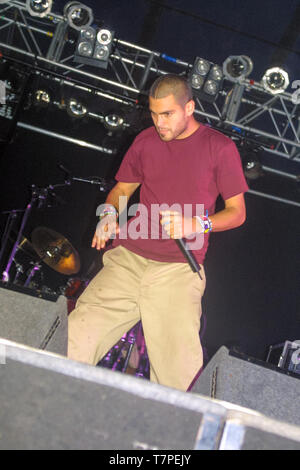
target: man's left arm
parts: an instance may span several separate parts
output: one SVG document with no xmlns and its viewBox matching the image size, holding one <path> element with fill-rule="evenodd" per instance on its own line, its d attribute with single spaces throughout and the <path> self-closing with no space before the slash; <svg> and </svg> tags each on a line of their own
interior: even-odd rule
<svg viewBox="0 0 300 470">
<path fill-rule="evenodd" d="M 225 208 L 222 210 L 214 214 L 209 216 L 212 227 L 212 231 L 217 232 L 233 229 L 243 224 L 246 219 L 246 210 L 244 198 L 244 193 L 241 193 L 225 200 Z M 186 238 L 193 234 L 203 232 L 203 227 L 197 217 L 189 218 L 182 217 L 181 213 L 174 211 L 161 211 L 160 213 L 162 217 L 160 222 L 163 226 L 165 230 L 171 238 L 180 238 L 184 237 Z"/>
<path fill-rule="evenodd" d="M 225 200 L 225 208 L 222 210 L 208 217 L 211 221 L 212 225 L 212 232 L 218 232 L 228 230 L 238 227 L 244 223 L 246 219 L 246 210 L 244 196 L 244 192 Z M 198 225 L 200 223 L 197 221 Z"/>
</svg>

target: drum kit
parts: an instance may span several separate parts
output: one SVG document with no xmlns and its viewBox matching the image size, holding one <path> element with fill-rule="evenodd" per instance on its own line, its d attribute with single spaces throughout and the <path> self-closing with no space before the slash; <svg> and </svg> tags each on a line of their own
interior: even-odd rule
<svg viewBox="0 0 300 470">
<path fill-rule="evenodd" d="M 68 239 L 59 233 L 47 227 L 36 227 L 31 234 L 31 241 L 22 235 L 16 249 L 8 275 L 7 267 L 2 274 L 2 282 L 8 284 L 24 287 L 34 290 L 41 294 L 65 295 L 71 302 L 83 291 L 87 284 L 87 280 L 71 277 L 79 272 L 81 267 L 80 257 L 77 251 Z M 66 284 L 53 289 L 45 284 L 45 264 L 58 273 L 68 276 Z M 13 237 L 9 235 L 9 240 L 12 241 Z M 67 309 L 70 311 L 70 304 Z"/>
<path fill-rule="evenodd" d="M 73 181 L 78 181 L 95 185 L 98 185 L 100 191 L 106 191 L 110 189 L 111 182 L 107 182 L 102 178 L 98 177 L 88 178 L 80 178 L 72 176 L 69 171 L 61 163 L 57 166 L 64 172 L 65 182 L 57 184 L 51 184 L 46 187 L 41 188 L 34 185 L 31 186 L 31 198 L 25 209 L 18 209 L 2 212 L 4 216 L 8 216 L 5 228 L 1 238 L 0 257 L 0 268 L 4 265 L 6 253 L 8 251 L 10 242 L 14 243 L 8 259 L 6 266 L 2 272 L 2 282 L 7 283 L 21 284 L 27 287 L 36 286 L 38 277 L 43 278 L 42 265 L 44 263 L 57 272 L 67 276 L 78 273 L 81 267 L 80 258 L 78 253 L 69 240 L 61 234 L 48 227 L 38 227 L 33 230 L 30 242 L 24 235 L 24 230 L 33 207 L 40 209 L 46 209 L 53 206 L 53 201 L 58 202 L 62 201 L 61 197 L 56 194 L 56 189 L 64 187 L 69 187 Z M 30 269 L 26 272 L 24 280 L 24 266 L 19 262 L 20 252 L 30 258 Z M 19 229 L 17 233 L 12 230 L 16 220 L 19 214 L 23 214 Z M 44 285 L 39 287 L 45 289 Z"/>
<path fill-rule="evenodd" d="M 68 314 L 74 309 L 77 300 L 88 284 L 90 280 L 73 276 L 80 272 L 81 264 L 79 254 L 70 241 L 63 235 L 48 227 L 38 226 L 31 233 L 30 240 L 23 235 L 25 225 L 34 204 L 40 204 L 40 199 L 45 199 L 50 188 L 52 197 L 54 185 L 40 189 L 33 186 L 31 200 L 25 210 L 13 210 L 2 213 L 8 215 L 6 226 L 1 237 L 0 258 L 0 268 L 7 261 L 1 280 L 7 287 L 11 285 L 31 289 L 39 296 L 46 294 L 63 295 L 67 298 Z M 140 322 L 120 339 L 119 341 L 97 365 L 128 373 L 145 378 L 149 378 L 149 365 L 141 323 Z M 69 277 L 66 284 L 54 291 L 44 284 L 44 264 L 58 273 Z M 16 218 L 20 211 L 23 215 L 18 234 L 12 230 Z M 13 247 L 9 256 L 7 252 L 13 242 Z M 8 261 L 4 258 L 8 256 Z"/>
</svg>

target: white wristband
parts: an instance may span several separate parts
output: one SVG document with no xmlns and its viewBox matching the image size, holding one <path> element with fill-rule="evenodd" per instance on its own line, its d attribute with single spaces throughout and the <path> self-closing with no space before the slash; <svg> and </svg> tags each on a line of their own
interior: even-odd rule
<svg viewBox="0 0 300 470">
<path fill-rule="evenodd" d="M 118 212 L 116 208 L 112 205 L 108 204 L 103 210 L 100 214 L 99 217 L 100 219 L 106 216 L 107 215 L 116 215 L 114 216 L 118 217 Z"/>
<path fill-rule="evenodd" d="M 201 226 L 203 233 L 205 230 L 205 224 L 203 219 L 199 216 L 195 216 L 196 220 L 197 219 Z"/>
</svg>

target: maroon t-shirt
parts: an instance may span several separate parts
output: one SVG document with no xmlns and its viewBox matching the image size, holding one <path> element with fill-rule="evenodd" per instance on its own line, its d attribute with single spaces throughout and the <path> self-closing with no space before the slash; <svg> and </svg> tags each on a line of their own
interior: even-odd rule
<svg viewBox="0 0 300 470">
<path fill-rule="evenodd" d="M 220 193 L 224 200 L 249 190 L 245 179 L 239 154 L 233 141 L 219 132 L 201 124 L 199 128 L 189 137 L 167 142 L 161 140 L 154 127 L 150 127 L 139 134 L 127 152 L 116 175 L 116 181 L 132 183 L 137 182 L 141 183 L 140 196 L 140 202 L 136 215 L 123 226 L 120 233 L 113 242 L 113 248 L 120 244 L 129 250 L 146 258 L 164 262 L 187 262 L 174 239 L 166 238 L 166 233 L 159 222 L 159 205 L 161 210 L 176 210 L 181 208 L 182 214 L 192 216 L 203 214 L 196 205 L 203 204 L 209 215 L 214 213 L 216 200 Z M 202 239 L 200 249 L 192 249 L 196 245 L 191 242 L 190 246 L 198 262 L 203 264 L 209 241 L 209 234 L 201 235 Z"/>
</svg>

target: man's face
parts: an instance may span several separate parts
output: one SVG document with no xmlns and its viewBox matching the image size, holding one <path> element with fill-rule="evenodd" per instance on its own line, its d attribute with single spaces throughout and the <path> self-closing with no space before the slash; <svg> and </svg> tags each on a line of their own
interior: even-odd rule
<svg viewBox="0 0 300 470">
<path fill-rule="evenodd" d="M 194 110 L 192 100 L 183 106 L 177 103 L 173 95 L 170 95 L 164 98 L 156 99 L 149 96 L 149 107 L 154 125 L 160 137 L 164 141 L 170 141 L 174 139 L 184 139 L 189 133 L 189 128 L 190 120 Z"/>
</svg>

